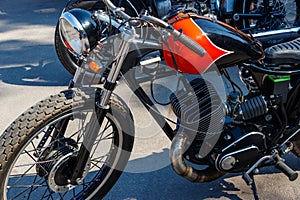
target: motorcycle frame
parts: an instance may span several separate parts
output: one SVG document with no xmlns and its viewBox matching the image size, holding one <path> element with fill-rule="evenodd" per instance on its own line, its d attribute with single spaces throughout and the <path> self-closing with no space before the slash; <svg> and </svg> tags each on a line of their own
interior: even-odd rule
<svg viewBox="0 0 300 200">
<path fill-rule="evenodd" d="M 141 57 L 147 54 L 157 50 L 161 48 L 161 44 L 156 41 L 150 40 L 135 40 L 135 45 L 139 44 L 143 47 L 139 50 L 126 53 L 129 49 L 130 41 L 132 39 L 126 37 L 131 33 L 122 33 L 126 36 L 122 36 L 122 39 L 126 39 L 121 42 L 122 43 L 121 47 L 120 54 L 115 61 L 112 66 L 102 90 L 102 94 L 96 106 L 98 107 L 92 121 L 87 129 L 89 133 L 87 137 L 83 138 L 83 144 L 86 144 L 81 146 L 78 154 L 77 161 L 78 161 L 74 169 L 70 183 L 75 185 L 80 184 L 86 163 L 89 157 L 89 153 L 92 147 L 94 139 L 97 137 L 98 131 L 97 131 L 101 126 L 104 118 L 109 108 L 108 103 L 109 103 L 109 99 L 114 89 L 115 89 L 117 80 L 120 74 L 125 74 L 129 75 L 129 79 L 126 79 L 128 86 L 142 103 L 170 140 L 174 138 L 173 130 L 169 124 L 155 106 L 154 102 L 152 101 L 143 89 L 143 88 L 139 86 L 139 83 L 148 81 L 145 79 L 138 81 L 137 80 L 134 75 L 134 70 L 130 70 L 135 66 L 137 66 L 139 62 Z M 71 88 L 81 82 L 80 70 L 77 69 L 74 77 L 69 86 Z M 162 78 L 171 75 L 168 72 L 160 77 Z"/>
<path fill-rule="evenodd" d="M 131 73 L 130 71 L 133 67 L 137 66 L 141 58 L 149 53 L 156 51 L 161 49 L 161 42 L 155 41 L 149 39 L 137 40 L 134 38 L 132 38 L 131 32 L 122 31 L 122 43 L 121 48 L 121 53 L 114 62 L 111 69 L 109 71 L 106 81 L 102 90 L 102 94 L 97 105 L 98 107 L 95 119 L 89 126 L 88 130 L 91 130 L 88 137 L 84 138 L 83 144 L 88 144 L 87 146 L 81 145 L 78 156 L 78 161 L 75 167 L 74 172 L 72 175 L 71 183 L 75 185 L 80 183 L 86 163 L 89 157 L 89 152 L 92 147 L 92 142 L 85 142 L 85 140 L 95 141 L 92 139 L 97 137 L 97 127 L 102 125 L 102 122 L 105 116 L 108 109 L 109 109 L 108 104 L 110 97 L 116 86 L 116 82 L 119 74 L 129 74 L 129 78 L 126 81 L 129 87 L 148 111 L 170 140 L 174 139 L 174 132 L 170 125 L 167 121 L 162 115 L 157 108 L 154 103 L 139 84 L 140 83 L 133 74 L 133 69 Z M 141 45 L 142 48 L 137 48 L 138 50 L 129 52 L 129 46 L 134 39 L 134 45 Z M 76 74 L 80 70 L 77 70 L 73 82 L 75 83 L 81 80 L 77 80 L 75 79 L 82 76 Z M 277 135 L 275 145 L 279 139 L 278 135 L 285 131 L 285 125 L 282 129 Z M 266 73 L 259 68 L 257 68 L 259 72 Z M 253 72 L 254 79 L 258 82 L 256 76 Z M 296 91 L 296 95 L 298 95 L 299 91 Z M 96 127 L 95 124 L 100 124 Z M 286 137 L 291 137 L 291 134 Z"/>
<path fill-rule="evenodd" d="M 265 67 L 261 67 L 256 64 L 249 64 L 243 63 L 245 64 L 241 64 L 248 69 L 257 85 L 262 95 L 270 96 L 269 92 L 266 89 L 264 80 L 267 75 L 281 75 L 296 76 L 298 80 L 291 90 L 288 93 L 286 102 L 283 102 L 282 96 L 277 96 L 275 97 L 280 105 L 280 108 L 275 111 L 276 116 L 279 120 L 279 124 L 281 124 L 281 127 L 278 132 L 272 139 L 270 146 L 270 148 L 274 148 L 278 146 L 282 146 L 291 139 L 299 132 L 296 130 L 300 128 L 300 124 L 292 124 L 295 122 L 291 122 L 297 117 L 298 112 L 300 112 L 300 101 L 298 100 L 300 96 L 300 70 L 296 69 L 288 71 L 275 71 L 269 68 Z"/>
<path fill-rule="evenodd" d="M 158 47 L 161 45 L 153 41 L 142 40 L 140 45 L 143 45 L 143 49 L 136 51 L 129 52 L 125 58 L 124 56 L 121 68 L 118 69 L 121 74 L 126 74 L 126 83 L 153 118 L 163 131 L 166 136 L 172 141 L 174 137 L 174 131 L 167 120 L 163 116 L 155 105 L 154 101 L 150 97 L 139 84 L 151 80 L 151 78 L 147 79 L 148 78 L 139 79 L 135 77 L 135 70 L 131 70 L 136 66 L 138 66 L 140 59 L 144 56 L 152 52 L 157 51 Z M 283 138 L 278 137 L 285 132 L 287 123 L 287 119 L 280 119 L 283 121 L 285 121 L 284 126 L 276 135 L 272 143 L 274 145 L 279 144 L 281 141 L 285 143 L 293 137 L 297 133 L 293 132 L 286 132 L 289 134 L 284 134 Z M 257 83 L 260 83 L 259 87 L 262 87 L 261 82 L 261 76 L 268 74 L 273 74 L 278 73 L 274 71 L 266 70 L 262 68 L 256 67 L 258 68 L 249 68 L 253 76 Z M 74 171 L 82 171 L 85 166 L 84 162 L 88 157 L 88 148 L 84 148 L 84 149 L 80 151 L 79 156 L 80 161 L 76 167 Z M 102 104 L 99 109 L 98 114 L 102 116 L 100 119 L 102 119 L 106 112 L 107 108 L 105 104 Z M 114 92 L 113 91 L 116 85 L 114 83 L 110 83 L 113 85 L 105 85 L 106 89 L 110 88 L 110 92 Z M 295 96 L 300 95 L 300 91 L 295 90 L 290 94 L 290 98 Z M 157 78 L 161 78 L 169 76 L 171 74 L 168 72 L 164 72 Z M 73 182 L 80 177 L 79 173 L 73 175 Z M 292 101 L 291 104 L 300 106 L 300 102 Z M 284 74 L 295 74 L 292 72 L 281 72 Z M 296 88 L 300 88 L 300 80 L 295 87 Z M 117 72 L 111 70 L 108 74 L 114 74 Z M 107 103 L 107 99 L 110 96 L 106 96 L 105 102 Z M 93 133 L 97 133 L 97 131 L 92 131 L 92 135 Z M 98 101 L 103 102 L 103 98 Z M 94 137 L 89 134 L 89 138 Z M 144 48 L 146 44 L 147 48 Z M 99 120 L 99 117 L 95 118 Z M 280 144 L 282 147 L 283 143 Z M 292 105 L 287 105 L 288 107 Z M 98 123 L 102 121 L 97 121 Z M 273 146 L 268 146 L 271 148 Z M 101 126 L 101 122 L 99 125 Z"/>
<path fill-rule="evenodd" d="M 155 104 L 139 84 L 140 83 L 148 81 L 147 79 L 140 81 L 134 76 L 134 71 L 130 71 L 132 68 L 132 66 L 138 66 L 139 59 L 135 60 L 132 58 L 137 58 L 136 55 L 134 55 L 138 52 L 132 52 L 125 61 L 124 66 L 124 72 L 130 75 L 125 77 L 130 79 L 126 79 L 126 82 L 129 87 L 134 93 L 139 100 L 148 111 L 156 122 L 162 129 L 167 137 L 171 140 L 174 138 L 174 131 L 171 127 L 167 120 L 164 118 L 155 105 Z M 272 142 L 272 145 L 270 145 L 270 148 L 278 143 L 281 143 L 280 147 L 294 136 L 295 132 L 292 131 L 286 132 L 288 125 L 289 127 L 290 117 L 295 110 L 291 108 L 299 108 L 300 106 L 300 102 L 296 100 L 300 95 L 300 79 L 295 85 L 293 90 L 289 91 L 288 96 L 287 103 L 285 104 L 282 103 L 283 108 L 290 108 L 288 111 L 284 109 L 277 113 L 283 125 L 277 135 Z M 275 71 L 254 65 L 250 65 L 252 66 L 247 66 L 248 71 L 249 70 L 258 86 L 262 94 L 266 94 L 264 87 L 263 78 L 264 76 L 273 74 L 280 75 L 300 75 L 300 70 L 286 71 Z M 166 72 L 166 73 L 157 78 L 162 78 L 167 76 L 170 74 Z M 297 130 L 299 128 L 300 124 L 296 124 L 294 128 Z M 140 58 L 152 51 L 147 52 L 139 57 Z M 285 134 L 283 138 L 280 138 L 281 134 Z M 295 116 L 295 114 L 292 115 Z"/>
</svg>

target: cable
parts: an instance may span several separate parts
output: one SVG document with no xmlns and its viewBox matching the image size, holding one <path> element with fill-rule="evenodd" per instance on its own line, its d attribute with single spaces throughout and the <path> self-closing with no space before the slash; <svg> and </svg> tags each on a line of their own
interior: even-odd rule
<svg viewBox="0 0 300 200">
<path fill-rule="evenodd" d="M 235 89 L 236 87 L 239 91 L 242 97 L 244 96 L 242 89 L 234 82 L 231 80 L 230 76 L 227 71 L 226 69 L 223 70 L 225 78 L 229 81 L 234 91 L 237 91 Z"/>
</svg>

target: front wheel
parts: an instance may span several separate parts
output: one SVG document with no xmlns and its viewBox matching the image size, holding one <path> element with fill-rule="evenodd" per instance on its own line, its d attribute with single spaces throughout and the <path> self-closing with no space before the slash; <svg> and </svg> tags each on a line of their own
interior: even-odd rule
<svg viewBox="0 0 300 200">
<path fill-rule="evenodd" d="M 0 138 L 0 199 L 102 199 L 112 187 L 121 174 L 129 158 L 133 145 L 133 139 L 134 128 L 132 116 L 128 108 L 121 99 L 113 95 L 110 102 L 110 108 L 99 131 L 98 136 L 90 153 L 90 158 L 85 168 L 83 179 L 78 181 L 78 185 L 71 185 L 69 179 L 70 173 L 76 164 L 75 159 L 84 137 L 88 137 L 87 126 L 93 113 L 97 107 L 95 104 L 95 95 L 90 95 L 85 92 L 81 92 L 74 90 L 69 90 L 48 98 L 38 103 L 25 112 L 11 124 Z"/>
</svg>

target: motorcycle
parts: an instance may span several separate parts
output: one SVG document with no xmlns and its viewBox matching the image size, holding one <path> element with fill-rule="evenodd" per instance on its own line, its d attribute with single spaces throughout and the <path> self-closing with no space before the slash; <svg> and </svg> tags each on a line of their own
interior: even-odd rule
<svg viewBox="0 0 300 200">
<path fill-rule="evenodd" d="M 298 176 L 297 172 L 285 163 L 283 156 L 292 151 L 296 156 L 300 157 L 300 104 L 299 100 L 300 94 L 300 38 L 263 49 L 260 42 L 225 23 L 181 9 L 167 15 L 167 22 L 150 15 L 146 12 L 133 18 L 109 0 L 104 0 L 107 9 L 92 13 L 82 9 L 72 9 L 63 13 L 60 19 L 60 34 L 66 42 L 66 47 L 80 58 L 83 64 L 77 69 L 69 89 L 39 102 L 26 111 L 10 125 L 0 137 L 0 199 L 16 199 L 20 198 L 35 199 L 53 198 L 64 199 L 101 199 L 107 194 L 119 178 L 127 163 L 132 150 L 135 137 L 134 119 L 130 109 L 122 98 L 114 93 L 122 81 L 126 83 L 133 93 L 145 107 L 162 130 L 172 142 L 170 149 L 170 158 L 173 169 L 179 175 L 193 182 L 211 182 L 229 173 L 243 173 L 243 178 L 252 188 L 257 200 L 254 176 L 261 167 L 274 166 L 280 170 L 293 182 Z M 167 102 L 162 102 L 155 94 L 155 81 L 166 79 L 172 81 Z M 228 72 L 230 66 L 237 66 L 241 79 L 246 87 L 247 94 Z M 165 116 L 161 111 L 160 106 L 171 107 L 172 117 Z M 150 82 L 150 93 L 142 87 L 145 82 Z M 137 72 L 145 74 L 140 77 Z M 223 87 L 225 83 L 231 88 Z M 102 34 L 110 36 L 104 38 Z"/>
<path fill-rule="evenodd" d="M 177 7 L 183 7 L 187 10 L 189 9 L 195 12 L 199 15 L 208 16 L 213 16 L 219 20 L 227 23 L 247 33 L 254 33 L 254 37 L 263 42 L 264 48 L 279 43 L 297 38 L 297 35 L 295 31 L 291 31 L 291 36 L 287 36 L 287 33 L 273 38 L 273 32 L 269 33 L 268 31 L 284 29 L 283 31 L 286 32 L 292 27 L 292 22 L 299 11 L 300 8 L 298 0 L 297 1 L 297 11 L 292 10 L 294 2 L 285 0 L 275 0 L 271 1 L 267 0 L 258 1 L 248 0 L 243 1 L 221 0 L 222 1 L 217 0 L 205 1 L 173 0 L 166 2 L 164 0 L 142 1 L 143 0 L 120 1 L 114 0 L 114 4 L 124 8 L 127 14 L 131 16 L 136 16 L 143 10 L 148 10 L 152 15 L 160 18 L 164 17 L 170 7 L 170 2 L 174 10 Z M 76 68 L 80 65 L 80 60 L 65 47 L 64 43 L 59 35 L 59 24 L 58 22 L 55 32 L 55 45 L 57 54 L 59 59 L 67 71 L 75 75 Z M 74 1 L 69 1 L 63 11 L 64 12 L 74 8 L 79 8 L 87 10 L 91 12 L 106 8 L 102 1 L 97 0 L 93 1 L 79 0 L 72 0 Z M 264 32 L 265 36 L 269 34 L 269 36 L 261 38 L 255 35 Z"/>
</svg>

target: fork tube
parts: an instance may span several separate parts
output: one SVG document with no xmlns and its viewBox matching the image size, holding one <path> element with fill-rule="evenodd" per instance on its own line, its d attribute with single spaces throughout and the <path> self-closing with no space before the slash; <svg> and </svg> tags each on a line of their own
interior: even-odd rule
<svg viewBox="0 0 300 200">
<path fill-rule="evenodd" d="M 83 142 L 80 148 L 78 157 L 77 158 L 77 163 L 73 172 L 71 180 L 70 180 L 73 185 L 81 184 L 83 178 L 83 174 L 87 163 L 90 156 L 90 153 L 99 133 L 99 131 L 104 119 L 109 108 L 109 100 L 112 93 L 116 85 L 116 81 L 119 75 L 124 59 L 125 59 L 129 49 L 130 41 L 125 39 L 130 34 L 125 33 L 127 35 L 122 35 L 122 39 L 119 52 L 118 51 L 117 60 L 113 64 L 103 89 L 102 92 L 99 104 L 96 106 L 100 108 L 95 112 L 93 112 L 91 120 L 86 130 L 86 134 L 84 135 Z"/>
<path fill-rule="evenodd" d="M 123 40 L 121 46 L 120 50 L 118 54 L 118 58 L 115 63 L 114 63 L 105 83 L 100 102 L 99 106 L 103 108 L 107 107 L 109 100 L 109 99 L 114 88 L 115 88 L 117 79 L 120 73 L 121 68 L 127 54 L 129 47 L 129 42 Z"/>
</svg>

